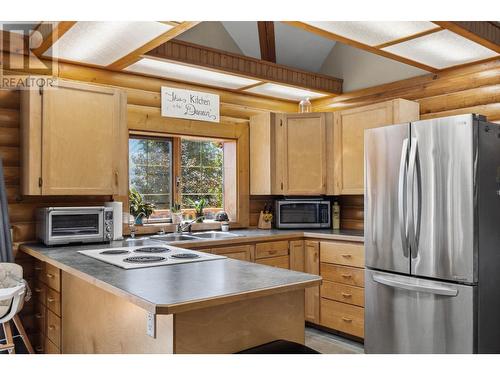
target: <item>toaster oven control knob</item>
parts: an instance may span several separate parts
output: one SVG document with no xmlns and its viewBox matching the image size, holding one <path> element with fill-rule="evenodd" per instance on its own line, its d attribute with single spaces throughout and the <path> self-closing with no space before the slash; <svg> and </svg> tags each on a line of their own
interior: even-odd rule
<svg viewBox="0 0 500 375">
<path fill-rule="evenodd" d="M 106 228 L 106 232 L 110 232 L 111 230 L 111 226 L 107 225 Z"/>
<path fill-rule="evenodd" d="M 109 233 L 106 234 L 106 239 L 111 239 L 111 234 Z"/>
</svg>

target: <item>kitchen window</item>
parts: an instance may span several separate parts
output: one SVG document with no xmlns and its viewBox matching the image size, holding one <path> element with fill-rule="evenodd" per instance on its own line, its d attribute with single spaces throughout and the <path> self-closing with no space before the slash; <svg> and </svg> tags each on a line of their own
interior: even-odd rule
<svg viewBox="0 0 500 375">
<path fill-rule="evenodd" d="M 204 212 L 207 221 L 213 219 L 218 211 L 224 210 L 224 207 L 234 205 L 232 201 L 236 199 L 235 169 L 235 160 L 226 160 L 224 156 L 226 149 L 230 156 L 234 156 L 235 142 L 204 138 L 131 136 L 129 140 L 129 188 L 135 188 L 147 201 L 155 204 L 156 209 L 147 222 L 168 222 L 170 218 L 170 209 L 174 203 L 180 203 L 184 219 L 194 218 L 193 202 L 203 199 L 207 202 Z"/>
</svg>

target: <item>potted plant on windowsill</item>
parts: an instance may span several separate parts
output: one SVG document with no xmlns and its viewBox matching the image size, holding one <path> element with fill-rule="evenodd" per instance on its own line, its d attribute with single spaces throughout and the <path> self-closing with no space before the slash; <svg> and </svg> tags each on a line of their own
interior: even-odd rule
<svg viewBox="0 0 500 375">
<path fill-rule="evenodd" d="M 135 220 L 135 224 L 139 225 L 143 225 L 143 218 L 149 218 L 153 212 L 155 208 L 154 204 L 146 201 L 144 198 L 136 189 L 132 188 L 129 192 L 129 198 L 130 212 L 133 216 Z"/>
<path fill-rule="evenodd" d="M 188 198 L 188 204 L 194 208 L 196 221 L 198 223 L 202 223 L 203 221 L 203 211 L 206 205 L 206 199 L 203 198 L 199 200 L 195 201 L 192 200 Z"/>
<path fill-rule="evenodd" d="M 171 215 L 172 224 L 177 224 L 182 223 L 183 217 L 180 204 L 176 203 L 174 203 L 170 209 Z"/>
</svg>

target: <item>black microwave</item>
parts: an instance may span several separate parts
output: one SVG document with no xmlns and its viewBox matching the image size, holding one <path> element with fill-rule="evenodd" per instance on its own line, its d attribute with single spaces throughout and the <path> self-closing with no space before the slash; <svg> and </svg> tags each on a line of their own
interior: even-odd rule
<svg viewBox="0 0 500 375">
<path fill-rule="evenodd" d="M 327 200 L 317 200 L 303 199 L 289 200 L 285 199 L 276 201 L 275 214 L 275 224 L 276 228 L 286 229 L 311 228 L 330 228 L 331 224 L 331 203 Z"/>
</svg>

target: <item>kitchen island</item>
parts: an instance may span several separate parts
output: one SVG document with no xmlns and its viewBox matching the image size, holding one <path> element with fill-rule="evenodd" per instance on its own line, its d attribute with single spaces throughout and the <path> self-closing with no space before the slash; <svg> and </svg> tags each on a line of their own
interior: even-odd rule
<svg viewBox="0 0 500 375">
<path fill-rule="evenodd" d="M 278 339 L 284 339 L 304 343 L 304 288 L 319 285 L 321 277 L 314 275 L 230 259 L 224 259 L 126 270 L 80 254 L 78 250 L 101 249 L 142 245 L 148 246 L 158 243 L 148 240 L 131 242 L 115 241 L 109 244 L 73 246 L 49 248 L 38 244 L 25 244 L 19 249 L 53 270 L 57 269 L 59 274 L 46 272 L 49 284 L 59 277 L 60 301 L 60 324 L 48 324 L 49 329 L 60 331 L 60 352 L 65 353 L 232 353 Z"/>
</svg>

